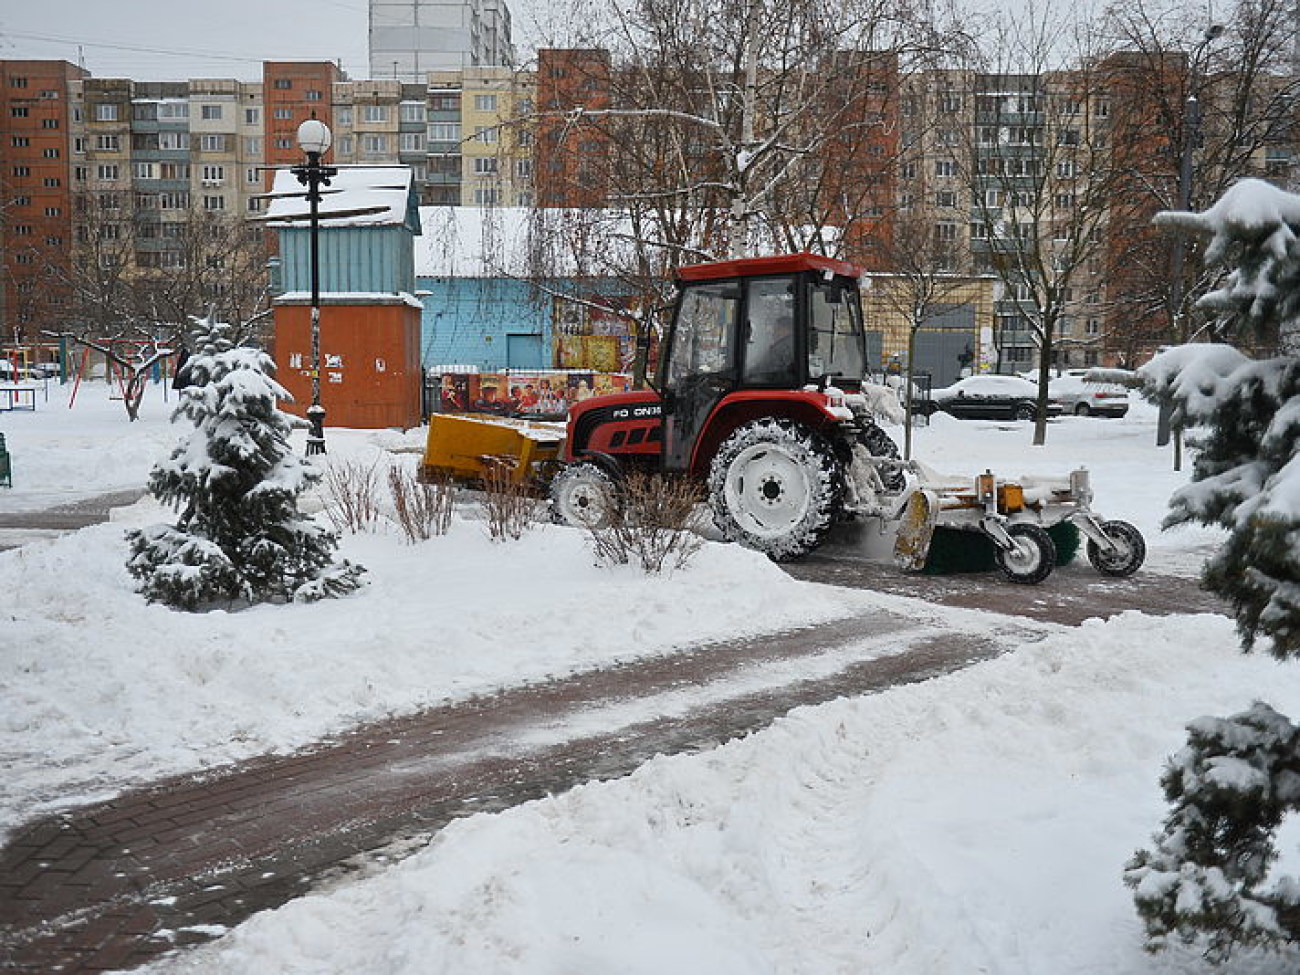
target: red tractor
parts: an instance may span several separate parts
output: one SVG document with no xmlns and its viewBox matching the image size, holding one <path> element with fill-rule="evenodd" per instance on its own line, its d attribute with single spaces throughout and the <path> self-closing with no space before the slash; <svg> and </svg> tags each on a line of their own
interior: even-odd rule
<svg viewBox="0 0 1300 975">
<path fill-rule="evenodd" d="M 869 370 L 856 267 L 810 253 L 689 265 L 678 270 L 679 289 L 653 389 L 592 398 L 573 406 L 569 414 L 562 469 L 550 487 L 553 512 L 559 521 L 586 526 L 600 525 L 616 500 L 619 480 L 631 469 L 687 475 L 706 485 L 714 521 L 724 536 L 780 560 L 800 557 L 817 547 L 838 519 L 872 509 L 875 496 L 901 488 L 905 476 L 896 445 L 874 422 L 862 385 Z"/>
</svg>

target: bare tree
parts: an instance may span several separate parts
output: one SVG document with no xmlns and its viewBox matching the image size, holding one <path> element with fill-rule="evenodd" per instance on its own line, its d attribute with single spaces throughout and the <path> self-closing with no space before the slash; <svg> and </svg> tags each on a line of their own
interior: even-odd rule
<svg viewBox="0 0 1300 975">
<path fill-rule="evenodd" d="M 1146 139 L 1134 139 L 1130 167 L 1135 176 L 1128 188 L 1130 226 L 1114 234 L 1109 266 L 1123 282 L 1111 315 L 1117 324 L 1107 337 L 1129 364 L 1162 342 L 1186 342 L 1201 328 L 1213 329 L 1213 321 L 1198 322 L 1193 305 L 1213 282 L 1203 267 L 1200 240 L 1177 231 L 1163 233 L 1150 229 L 1151 216 L 1163 210 L 1203 210 L 1240 177 L 1262 176 L 1287 186 L 1297 178 L 1288 154 L 1270 160 L 1267 150 L 1290 145 L 1294 139 L 1294 111 L 1300 83 L 1294 69 L 1295 5 L 1287 0 L 1241 0 L 1216 10 L 1217 21 L 1211 22 L 1204 11 L 1168 0 L 1139 0 L 1109 8 L 1104 26 L 1124 55 L 1113 60 L 1118 105 L 1147 130 Z"/>
<path fill-rule="evenodd" d="M 1125 203 L 1120 192 L 1127 178 L 1114 149 L 1118 138 L 1110 114 L 1110 86 L 1104 54 L 1094 45 L 1092 25 L 1072 19 L 1064 10 L 1049 3 L 995 16 L 969 73 L 974 124 L 963 126 L 963 186 L 972 196 L 970 236 L 976 268 L 998 274 L 1015 309 L 998 339 L 1007 344 L 1009 324 L 1028 337 L 1037 354 L 1038 396 L 1033 444 L 1045 443 L 1049 378 L 1059 339 L 1072 311 L 1101 304 L 1100 262 L 1108 222 Z"/>
</svg>

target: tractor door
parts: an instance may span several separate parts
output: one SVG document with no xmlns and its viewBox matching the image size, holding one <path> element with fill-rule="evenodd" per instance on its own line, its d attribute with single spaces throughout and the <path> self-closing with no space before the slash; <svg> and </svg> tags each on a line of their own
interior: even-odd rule
<svg viewBox="0 0 1300 975">
<path fill-rule="evenodd" d="M 686 285 L 682 290 L 660 375 L 660 388 L 664 401 L 664 470 L 680 472 L 688 468 L 696 441 L 713 408 L 736 384 L 736 363 L 735 346 L 741 294 L 740 282 L 733 279 Z"/>
</svg>

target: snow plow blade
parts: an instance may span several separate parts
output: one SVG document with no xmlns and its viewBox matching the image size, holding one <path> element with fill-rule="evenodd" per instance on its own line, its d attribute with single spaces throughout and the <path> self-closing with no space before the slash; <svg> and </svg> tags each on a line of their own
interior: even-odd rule
<svg viewBox="0 0 1300 975">
<path fill-rule="evenodd" d="M 558 465 L 564 437 L 561 426 L 495 417 L 436 414 L 430 417 L 425 451 L 420 468 L 420 480 L 429 482 L 445 478 L 472 483 L 481 482 L 489 465 L 506 461 L 511 467 L 511 480 L 517 483 L 528 482 L 543 485 L 549 481 Z"/>
</svg>

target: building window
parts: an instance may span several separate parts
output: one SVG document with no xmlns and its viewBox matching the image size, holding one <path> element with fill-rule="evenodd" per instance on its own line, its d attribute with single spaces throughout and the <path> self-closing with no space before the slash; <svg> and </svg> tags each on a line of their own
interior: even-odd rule
<svg viewBox="0 0 1300 975">
<path fill-rule="evenodd" d="M 188 180 L 190 176 L 190 166 L 186 163 L 161 163 L 160 168 L 161 178 L 165 180 Z"/>
<path fill-rule="evenodd" d="M 189 132 L 160 132 L 158 136 L 158 149 L 167 151 L 188 150 L 190 146 Z"/>
<path fill-rule="evenodd" d="M 73 144 L 74 152 L 78 154 L 85 154 L 87 147 L 86 139 L 83 137 L 75 137 L 73 140 Z"/>
<path fill-rule="evenodd" d="M 168 102 L 163 102 L 158 105 L 158 119 L 188 119 L 189 115 L 189 106 L 187 102 L 177 101 L 172 101 Z"/>
<path fill-rule="evenodd" d="M 246 137 L 244 140 L 244 153 L 246 156 L 259 157 L 262 155 L 263 147 L 263 142 L 261 137 Z"/>
<path fill-rule="evenodd" d="M 497 96 L 494 94 L 479 94 L 474 97 L 475 110 L 481 112 L 497 112 Z"/>
<path fill-rule="evenodd" d="M 117 121 L 119 117 L 119 109 L 118 105 L 111 103 L 100 103 L 95 106 L 96 111 L 95 114 L 96 121 L 104 122 L 111 121 Z"/>
<path fill-rule="evenodd" d="M 387 152 L 387 141 L 386 136 L 377 134 L 367 134 L 362 137 L 362 149 L 364 154 L 371 155 L 375 155 L 382 154 Z"/>
<path fill-rule="evenodd" d="M 305 94 L 305 100 L 310 102 L 313 101 L 322 101 L 322 93 L 320 90 L 310 89 Z"/>
<path fill-rule="evenodd" d="M 220 120 L 223 116 L 223 106 L 219 105 L 203 105 L 201 108 L 201 118 L 204 120 Z"/>
<path fill-rule="evenodd" d="M 203 165 L 201 171 L 201 179 L 205 184 L 220 183 L 224 181 L 225 177 L 224 166 L 216 165 Z"/>
<path fill-rule="evenodd" d="M 936 205 L 940 207 L 955 207 L 957 203 L 957 195 L 955 191 L 945 191 L 936 192 Z"/>
<path fill-rule="evenodd" d="M 47 217 L 59 217 L 61 213 L 60 207 L 46 207 L 43 214 Z"/>
<path fill-rule="evenodd" d="M 57 188 L 61 186 L 61 179 L 54 177 L 47 177 L 43 179 L 43 185 L 47 188 Z"/>
<path fill-rule="evenodd" d="M 493 206 L 500 204 L 500 190 L 496 188 L 485 188 L 481 187 L 474 190 L 474 201 L 476 205 L 483 206 Z"/>
<path fill-rule="evenodd" d="M 261 183 L 261 170 L 257 167 L 248 167 L 245 173 L 245 183 L 252 185 L 256 185 Z"/>
<path fill-rule="evenodd" d="M 32 233 L 32 226 L 19 224 L 13 226 L 13 232 L 18 236 L 30 236 Z"/>
<path fill-rule="evenodd" d="M 388 117 L 387 106 L 381 105 L 367 105 L 363 107 L 363 117 L 365 122 L 374 123 L 386 122 Z"/>
<path fill-rule="evenodd" d="M 523 179 L 531 178 L 533 174 L 533 161 L 531 159 L 515 160 L 515 173 L 516 177 Z"/>
<path fill-rule="evenodd" d="M 279 78 L 274 80 L 274 88 L 278 90 L 290 90 L 292 87 L 292 83 L 291 79 Z"/>
<path fill-rule="evenodd" d="M 952 177 L 955 173 L 955 164 L 953 160 L 935 160 L 935 175 L 938 177 Z"/>
<path fill-rule="evenodd" d="M 30 167 L 26 166 L 16 166 L 11 169 L 14 177 L 26 177 L 31 175 Z"/>
<path fill-rule="evenodd" d="M 461 137 L 461 128 L 459 123 L 445 122 L 436 122 L 430 124 L 428 128 L 428 138 L 430 142 L 459 142 Z"/>
<path fill-rule="evenodd" d="M 203 198 L 203 205 L 205 210 L 212 211 L 220 211 L 225 209 L 225 197 L 221 195 L 205 195 Z"/>
<path fill-rule="evenodd" d="M 401 133 L 400 138 L 400 146 L 402 152 L 423 152 L 425 142 L 423 134 L 417 132 L 415 133 Z"/>
<path fill-rule="evenodd" d="M 499 142 L 500 130 L 496 125 L 489 127 L 476 127 L 474 139 L 485 144 L 494 144 Z"/>
<path fill-rule="evenodd" d="M 224 134 L 202 134 L 200 140 L 200 147 L 202 151 L 223 152 L 226 148 L 226 138 Z"/>
<path fill-rule="evenodd" d="M 44 100 L 58 100 L 60 96 L 59 90 L 47 89 L 41 91 L 39 97 Z"/>
<path fill-rule="evenodd" d="M 339 140 L 337 147 L 336 156 L 349 157 L 353 155 L 354 151 L 354 137 L 351 135 L 344 135 Z"/>
<path fill-rule="evenodd" d="M 159 205 L 162 210 L 181 210 L 189 208 L 190 200 L 188 192 L 168 192 L 159 194 Z"/>
<path fill-rule="evenodd" d="M 478 157 L 474 159 L 474 173 L 477 175 L 495 175 L 498 171 L 498 160 L 494 157 Z"/>
<path fill-rule="evenodd" d="M 406 122 L 423 123 L 426 118 L 426 109 L 424 103 L 412 102 L 404 102 L 399 106 L 400 118 L 400 122 Z"/>
<path fill-rule="evenodd" d="M 98 135 L 96 138 L 96 150 L 100 151 L 115 152 L 120 151 L 120 136 L 116 135 Z"/>
<path fill-rule="evenodd" d="M 956 241 L 957 224 L 952 222 L 942 221 L 935 225 L 935 241 L 942 244 L 950 244 Z"/>
<path fill-rule="evenodd" d="M 293 138 L 279 137 L 274 140 L 275 148 L 279 150 L 292 150 L 294 147 L 294 142 Z"/>
<path fill-rule="evenodd" d="M 351 106 L 341 106 L 335 111 L 336 122 L 338 126 L 350 127 L 353 123 L 353 112 Z"/>
<path fill-rule="evenodd" d="M 11 136 L 11 146 L 21 148 L 30 146 L 30 139 L 25 136 Z"/>
<path fill-rule="evenodd" d="M 282 108 L 275 108 L 273 112 L 273 117 L 278 120 L 292 120 L 294 115 L 292 108 Z"/>
<path fill-rule="evenodd" d="M 244 118 L 245 124 L 251 125 L 260 123 L 260 109 L 256 108 L 245 108 L 244 113 Z"/>
<path fill-rule="evenodd" d="M 27 88 L 28 84 L 28 80 L 26 77 L 16 76 L 10 77 L 10 86 L 14 88 Z"/>
<path fill-rule="evenodd" d="M 48 130 L 55 130 L 59 129 L 60 125 L 59 119 L 53 118 L 47 118 L 42 120 L 42 128 Z"/>
<path fill-rule="evenodd" d="M 116 164 L 102 164 L 97 166 L 96 175 L 96 179 L 108 181 L 116 180 L 120 178 L 120 167 Z"/>
<path fill-rule="evenodd" d="M 29 109 L 26 107 L 16 106 L 11 108 L 11 117 L 18 118 L 25 118 L 29 117 Z"/>
</svg>

